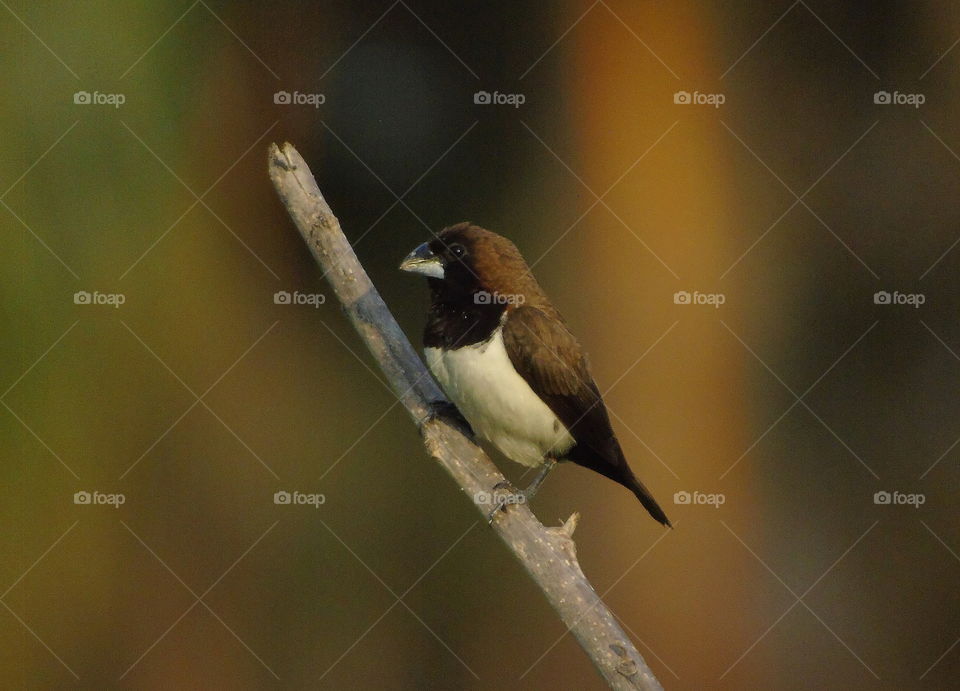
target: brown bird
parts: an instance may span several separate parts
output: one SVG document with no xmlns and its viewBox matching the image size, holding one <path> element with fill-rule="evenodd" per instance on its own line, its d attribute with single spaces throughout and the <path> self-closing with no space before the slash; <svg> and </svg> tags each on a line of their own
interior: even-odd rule
<svg viewBox="0 0 960 691">
<path fill-rule="evenodd" d="M 404 260 L 399 269 L 427 276 L 432 301 L 424 334 L 425 357 L 430 370 L 475 432 L 513 461 L 542 469 L 525 494 L 529 500 L 557 461 L 571 461 L 606 476 L 631 490 L 654 519 L 668 527 L 671 523 L 646 487 L 633 474 L 612 429 L 605 404 L 589 371 L 583 349 L 538 284 L 515 245 L 506 238 L 467 222 L 445 228 L 435 239 L 416 248 Z"/>
</svg>

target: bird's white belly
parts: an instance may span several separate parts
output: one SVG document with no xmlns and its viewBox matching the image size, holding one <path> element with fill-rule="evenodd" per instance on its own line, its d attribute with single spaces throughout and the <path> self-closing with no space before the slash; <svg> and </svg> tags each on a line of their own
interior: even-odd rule
<svg viewBox="0 0 960 691">
<path fill-rule="evenodd" d="M 499 327 L 487 341 L 453 350 L 425 348 L 426 363 L 447 395 L 456 405 L 478 435 L 486 439 L 511 460 L 529 466 L 540 465 L 546 456 L 557 458 L 574 446 L 574 439 L 556 416 L 515 370 L 505 349 L 501 331 Z"/>
</svg>

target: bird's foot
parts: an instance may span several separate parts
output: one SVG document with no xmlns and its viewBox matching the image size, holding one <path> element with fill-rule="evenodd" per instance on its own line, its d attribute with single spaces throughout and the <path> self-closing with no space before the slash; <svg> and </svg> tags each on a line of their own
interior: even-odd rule
<svg viewBox="0 0 960 691">
<path fill-rule="evenodd" d="M 430 403 L 430 410 L 427 420 L 432 419 L 441 418 L 454 424 L 462 428 L 471 436 L 473 436 L 473 431 L 469 424 L 457 407 L 451 402 L 447 400 L 435 400 Z"/>
<path fill-rule="evenodd" d="M 540 471 L 531 483 L 523 493 L 527 501 L 531 500 L 537 492 L 548 474 L 556 466 L 557 461 L 551 458 L 546 458 Z"/>
<path fill-rule="evenodd" d="M 515 488 L 509 481 L 501 481 L 494 485 L 491 492 L 491 498 L 495 503 L 495 507 L 487 514 L 488 524 L 492 524 L 497 515 L 501 512 L 505 512 L 508 506 L 526 503 L 526 494 Z"/>
</svg>

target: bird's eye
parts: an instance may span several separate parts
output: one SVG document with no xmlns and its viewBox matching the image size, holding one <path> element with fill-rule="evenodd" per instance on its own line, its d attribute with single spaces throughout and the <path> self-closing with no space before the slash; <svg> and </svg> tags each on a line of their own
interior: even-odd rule
<svg viewBox="0 0 960 691">
<path fill-rule="evenodd" d="M 458 258 L 462 258 L 466 254 L 466 250 L 464 246 L 460 244 L 453 244 L 450 248 L 451 253 Z"/>
</svg>

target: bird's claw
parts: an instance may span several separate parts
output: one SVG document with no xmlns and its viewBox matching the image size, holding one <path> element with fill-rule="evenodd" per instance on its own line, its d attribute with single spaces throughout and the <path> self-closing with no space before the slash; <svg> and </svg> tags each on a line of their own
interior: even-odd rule
<svg viewBox="0 0 960 691">
<path fill-rule="evenodd" d="M 430 411 L 427 419 L 436 419 L 440 418 L 452 422 L 466 431 L 473 437 L 473 431 L 469 424 L 457 407 L 451 402 L 447 400 L 435 400 L 430 403 Z"/>
<path fill-rule="evenodd" d="M 506 510 L 507 504 L 505 500 L 501 500 L 487 515 L 487 521 L 488 525 L 492 525 L 493 522 L 498 513 Z"/>
<path fill-rule="evenodd" d="M 492 498 L 497 501 L 496 505 L 487 515 L 488 526 L 492 524 L 499 512 L 505 512 L 507 507 L 513 504 L 525 503 L 525 497 L 523 493 L 515 488 L 509 481 L 504 480 L 499 482 L 494 485 L 491 491 Z"/>
</svg>

